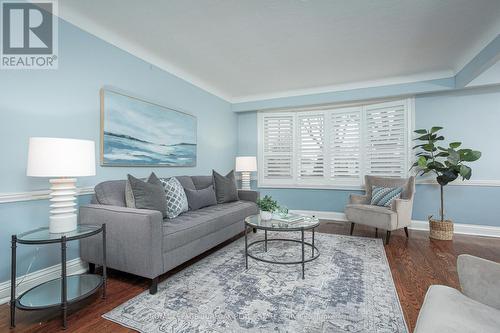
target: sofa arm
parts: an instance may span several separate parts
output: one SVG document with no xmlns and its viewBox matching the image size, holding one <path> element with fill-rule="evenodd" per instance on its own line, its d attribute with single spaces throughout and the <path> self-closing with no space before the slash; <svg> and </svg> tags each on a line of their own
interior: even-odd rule
<svg viewBox="0 0 500 333">
<path fill-rule="evenodd" d="M 457 264 L 457 269 L 462 292 L 467 296 L 475 300 L 500 310 L 500 263 L 498 263 L 481 258 L 466 254 L 458 255 Z"/>
<path fill-rule="evenodd" d="M 398 219 L 397 224 L 398 222 L 398 228 L 406 227 L 410 225 L 411 224 L 413 204 L 413 200 L 399 199 L 395 199 L 392 204 L 392 208 L 397 214 Z"/>
<path fill-rule="evenodd" d="M 367 195 L 364 195 L 350 194 L 349 199 L 349 204 L 369 204 Z"/>
<path fill-rule="evenodd" d="M 258 198 L 259 198 L 259 193 L 258 191 L 248 190 L 238 190 L 238 196 L 240 200 L 249 201 L 256 203 Z"/>
<path fill-rule="evenodd" d="M 107 266 L 114 269 L 153 279 L 163 273 L 162 248 L 162 214 L 158 211 L 103 205 L 90 204 L 80 207 L 79 220 L 81 224 L 100 225 L 106 223 L 106 232 Z M 80 240 L 80 255 L 83 260 L 96 264 L 102 264 L 102 242 L 100 237 L 91 237 Z"/>
</svg>

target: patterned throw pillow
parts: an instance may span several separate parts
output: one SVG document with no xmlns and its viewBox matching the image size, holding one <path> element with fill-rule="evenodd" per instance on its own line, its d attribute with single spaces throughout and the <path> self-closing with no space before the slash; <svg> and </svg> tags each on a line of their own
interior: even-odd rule
<svg viewBox="0 0 500 333">
<path fill-rule="evenodd" d="M 161 178 L 160 180 L 164 188 L 167 201 L 167 205 L 166 212 L 167 218 L 171 219 L 176 217 L 182 213 L 188 211 L 188 203 L 186 195 L 184 189 L 180 183 L 174 176 L 170 178 Z"/>
<path fill-rule="evenodd" d="M 390 207 L 394 200 L 400 198 L 403 188 L 401 187 L 388 188 L 384 187 L 372 186 L 372 192 L 371 205 L 374 205 L 386 207 Z"/>
</svg>

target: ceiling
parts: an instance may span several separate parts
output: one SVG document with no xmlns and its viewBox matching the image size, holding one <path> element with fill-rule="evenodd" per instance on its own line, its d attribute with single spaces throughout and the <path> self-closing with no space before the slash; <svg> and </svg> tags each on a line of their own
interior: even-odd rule
<svg viewBox="0 0 500 333">
<path fill-rule="evenodd" d="M 59 5 L 60 16 L 83 29 L 229 101 L 235 102 L 306 93 L 347 89 L 375 85 L 408 82 L 452 76 L 500 32 L 500 0 L 494 0 L 300 0 L 85 0 L 60 0 Z"/>
</svg>

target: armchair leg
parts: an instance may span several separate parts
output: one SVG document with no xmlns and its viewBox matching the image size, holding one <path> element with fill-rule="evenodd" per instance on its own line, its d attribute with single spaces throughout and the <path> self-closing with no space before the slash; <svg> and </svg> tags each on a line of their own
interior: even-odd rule
<svg viewBox="0 0 500 333">
<path fill-rule="evenodd" d="M 150 294 L 152 294 L 153 295 L 157 293 L 158 287 L 159 277 L 154 277 L 156 278 L 151 279 L 151 284 L 149 290 Z"/>
<path fill-rule="evenodd" d="M 391 231 L 388 230 L 387 232 L 386 239 L 386 245 L 390 244 L 389 243 L 390 238 L 391 234 Z"/>
<path fill-rule="evenodd" d="M 88 270 L 90 274 L 94 274 L 96 270 L 96 265 L 93 263 L 88 263 L 89 270 L 88 268 Z"/>
<path fill-rule="evenodd" d="M 379 237 L 378 236 L 378 228 L 375 228 L 375 238 Z"/>
<path fill-rule="evenodd" d="M 404 227 L 404 229 L 407 239 L 409 236 L 408 227 Z"/>
<path fill-rule="evenodd" d="M 353 232 L 355 223 L 351 222 L 350 233 L 350 235 L 353 235 Z"/>
</svg>

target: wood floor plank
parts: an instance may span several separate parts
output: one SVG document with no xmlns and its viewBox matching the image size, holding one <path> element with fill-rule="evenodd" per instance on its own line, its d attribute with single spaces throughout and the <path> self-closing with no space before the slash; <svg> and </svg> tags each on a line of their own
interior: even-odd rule
<svg viewBox="0 0 500 333">
<path fill-rule="evenodd" d="M 453 241 L 443 241 L 429 240 L 427 232 L 410 230 L 410 237 L 406 238 L 403 229 L 392 233 L 389 245 L 384 246 L 391 271 L 406 320 L 411 331 L 413 330 L 423 299 L 428 288 L 432 284 L 442 284 L 457 288 L 459 284 L 456 268 L 456 259 L 459 254 L 467 253 L 495 261 L 500 263 L 500 239 L 476 236 L 456 235 Z M 134 331 L 102 318 L 103 314 L 148 289 L 148 282 L 144 279 L 132 275 L 110 270 L 109 274 L 107 299 L 103 300 L 99 294 L 70 307 L 67 332 L 90 333 L 126 333 Z M 15 329 L 9 329 L 9 304 L 0 305 L 0 332 L 22 333 L 27 332 L 61 332 L 59 311 L 55 310 L 39 311 L 17 311 L 17 325 Z M 323 221 L 317 232 L 349 235 L 349 224 L 329 221 Z M 235 238 L 191 260 L 161 277 L 161 281 L 240 237 Z M 357 225 L 354 231 L 354 236 L 375 237 L 375 229 Z M 385 238 L 385 233 L 379 231 L 379 236 Z"/>
</svg>

